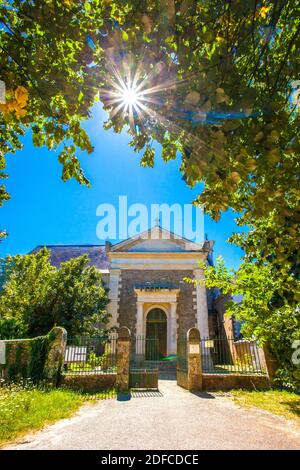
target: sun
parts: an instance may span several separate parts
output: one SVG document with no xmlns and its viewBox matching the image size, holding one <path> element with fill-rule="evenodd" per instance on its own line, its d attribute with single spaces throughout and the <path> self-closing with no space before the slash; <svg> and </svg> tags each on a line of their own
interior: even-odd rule
<svg viewBox="0 0 300 470">
<path fill-rule="evenodd" d="M 139 95 L 136 89 L 135 89 L 131 87 L 125 87 L 122 92 L 120 97 L 123 102 L 125 106 L 134 106 L 138 105 L 139 99 Z"/>
<path fill-rule="evenodd" d="M 110 90 L 103 90 L 108 99 L 108 103 L 112 106 L 111 117 L 120 112 L 129 117 L 129 122 L 132 127 L 134 124 L 135 115 L 140 117 L 145 105 L 148 100 L 146 96 L 148 90 L 143 87 L 144 83 L 145 82 L 139 83 L 136 76 L 132 79 L 128 77 L 123 78 L 119 73 L 115 73 L 114 80 L 110 80 L 111 88 Z"/>
<path fill-rule="evenodd" d="M 156 112 L 154 108 L 160 106 L 163 100 L 162 96 L 166 91 L 171 89 L 176 86 L 177 81 L 173 80 L 161 79 L 159 71 L 162 69 L 157 67 L 152 70 L 148 70 L 143 60 L 136 64 L 124 59 L 120 64 L 111 59 L 108 64 L 108 72 L 107 83 L 109 87 L 101 87 L 100 94 L 105 102 L 106 106 L 110 108 L 109 115 L 111 119 L 119 113 L 126 119 L 131 128 L 134 128 L 139 121 L 148 117 L 152 120 L 160 120 L 161 116 Z"/>
</svg>

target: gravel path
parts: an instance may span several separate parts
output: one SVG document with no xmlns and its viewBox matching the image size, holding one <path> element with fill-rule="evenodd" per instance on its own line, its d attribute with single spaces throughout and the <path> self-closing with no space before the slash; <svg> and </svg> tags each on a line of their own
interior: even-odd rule
<svg viewBox="0 0 300 470">
<path fill-rule="evenodd" d="M 177 386 L 175 381 L 165 380 L 160 382 L 160 392 L 134 393 L 130 399 L 109 400 L 101 401 L 94 405 L 85 406 L 72 418 L 61 421 L 37 433 L 28 436 L 20 443 L 6 448 L 15 449 L 86 449 L 109 450 L 150 449 L 154 450 L 215 449 L 300 449 L 300 428 L 292 423 L 263 411 L 252 409 L 245 409 L 238 406 L 228 397 L 206 393 L 193 394 Z"/>
</svg>

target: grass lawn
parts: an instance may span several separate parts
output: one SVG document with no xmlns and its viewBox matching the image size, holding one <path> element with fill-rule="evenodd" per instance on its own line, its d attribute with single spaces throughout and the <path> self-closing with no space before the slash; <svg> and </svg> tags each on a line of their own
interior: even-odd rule
<svg viewBox="0 0 300 470">
<path fill-rule="evenodd" d="M 90 395 L 66 389 L 46 389 L 29 387 L 24 388 L 14 385 L 13 386 L 0 388 L 0 447 L 31 431 L 37 430 L 60 419 L 72 416 L 79 407 L 85 403 L 94 399 L 100 399 L 113 397 L 116 393 L 114 391 L 98 393 L 94 395 Z"/>
<path fill-rule="evenodd" d="M 256 407 L 270 412 L 277 415 L 293 420 L 300 425 L 300 395 L 286 391 L 279 390 L 255 391 L 233 390 L 230 392 L 237 404 L 244 406 Z"/>
</svg>

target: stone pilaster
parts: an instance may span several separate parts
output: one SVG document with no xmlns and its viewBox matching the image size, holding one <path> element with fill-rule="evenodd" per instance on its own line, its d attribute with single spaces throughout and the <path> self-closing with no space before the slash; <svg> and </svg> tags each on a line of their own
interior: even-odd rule
<svg viewBox="0 0 300 470">
<path fill-rule="evenodd" d="M 197 316 L 197 327 L 200 332 L 201 338 L 206 338 L 209 336 L 208 321 L 208 308 L 207 303 L 206 286 L 199 284 L 197 284 L 196 289 L 196 294 Z M 203 280 L 204 278 L 203 270 L 199 268 L 194 270 L 193 274 L 195 279 L 199 280 Z"/>
<path fill-rule="evenodd" d="M 139 337 L 143 336 L 144 333 L 143 328 L 143 308 L 144 302 L 138 300 L 136 303 L 137 308 L 136 323 L 136 336 Z"/>
<path fill-rule="evenodd" d="M 168 335 L 169 339 L 168 350 L 168 354 L 176 354 L 177 346 L 177 302 L 170 302 L 170 306 L 169 325 L 169 333 Z"/>
<path fill-rule="evenodd" d="M 109 297 L 110 301 L 107 307 L 108 312 L 110 315 L 109 323 L 108 327 L 114 327 L 118 326 L 118 317 L 119 299 L 121 283 L 121 269 L 110 269 L 109 286 Z"/>
<path fill-rule="evenodd" d="M 137 301 L 136 303 L 137 307 L 137 311 L 136 330 L 136 355 L 138 356 L 142 355 L 142 357 L 145 353 L 145 342 L 141 339 L 146 336 L 146 332 L 144 326 L 144 302 L 142 301 Z"/>
</svg>

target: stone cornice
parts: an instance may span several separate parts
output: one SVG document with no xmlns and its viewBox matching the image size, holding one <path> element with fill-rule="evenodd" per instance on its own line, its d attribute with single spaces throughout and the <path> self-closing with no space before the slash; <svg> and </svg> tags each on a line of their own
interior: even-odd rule
<svg viewBox="0 0 300 470">
<path fill-rule="evenodd" d="M 123 252 L 108 252 L 108 256 L 111 261 L 114 258 L 145 258 L 159 259 L 160 258 L 178 258 L 185 259 L 185 258 L 189 259 L 193 258 L 194 259 L 207 259 L 207 252 L 198 251 L 170 252 Z"/>
<path fill-rule="evenodd" d="M 144 302 L 176 302 L 180 289 L 159 289 L 154 291 L 150 291 L 142 289 L 134 289 L 134 291 L 137 296 L 137 301 Z"/>
</svg>

